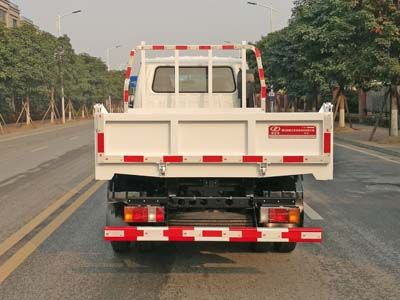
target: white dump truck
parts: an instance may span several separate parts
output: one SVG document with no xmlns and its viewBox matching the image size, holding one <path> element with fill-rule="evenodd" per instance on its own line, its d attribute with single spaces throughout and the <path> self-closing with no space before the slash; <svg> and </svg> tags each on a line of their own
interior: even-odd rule
<svg viewBox="0 0 400 300">
<path fill-rule="evenodd" d="M 139 244 L 154 242 L 250 242 L 258 250 L 272 249 L 279 252 L 291 252 L 300 242 L 322 242 L 322 228 L 304 228 L 303 174 L 311 174 L 318 180 L 331 180 L 333 176 L 333 120 L 331 104 L 325 104 L 317 113 L 270 113 L 266 111 L 267 91 L 260 50 L 249 44 L 221 45 L 147 45 L 143 43 L 131 51 L 126 75 L 123 113 L 110 113 L 101 105 L 95 106 L 95 172 L 97 180 L 108 180 L 107 215 L 104 239 L 110 242 L 115 252 L 127 251 L 132 243 Z M 255 84 L 255 76 L 247 69 L 247 51 L 253 51 L 257 60 L 259 84 Z M 214 56 L 223 51 L 238 51 L 237 57 Z M 172 56 L 159 55 L 150 57 L 149 52 L 171 52 Z M 260 101 L 256 100 L 256 89 L 260 89 Z M 137 76 L 133 76 L 133 65 L 138 67 Z M 197 50 L 203 56 L 188 56 Z M 134 62 L 140 56 L 139 63 Z"/>
</svg>

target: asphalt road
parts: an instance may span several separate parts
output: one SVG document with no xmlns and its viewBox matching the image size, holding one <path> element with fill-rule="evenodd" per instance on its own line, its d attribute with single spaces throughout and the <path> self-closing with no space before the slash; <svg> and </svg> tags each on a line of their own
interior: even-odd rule
<svg viewBox="0 0 400 300">
<path fill-rule="evenodd" d="M 335 146 L 335 180 L 330 182 L 318 182 L 309 177 L 305 179 L 306 199 L 308 206 L 306 221 L 308 226 L 321 226 L 325 229 L 323 244 L 300 244 L 292 254 L 264 253 L 252 253 L 248 245 L 207 243 L 203 244 L 167 244 L 153 251 L 145 252 L 135 249 L 125 255 L 115 255 L 108 244 L 101 239 L 105 216 L 105 185 L 102 186 L 85 201 L 85 193 L 80 193 L 72 199 L 70 203 L 82 197 L 82 205 L 53 232 L 44 236 L 42 244 L 36 242 L 36 237 L 63 214 L 63 207 L 0 258 L 0 271 L 9 261 L 21 263 L 0 285 L 0 299 L 252 299 L 400 299 L 400 245 L 399 230 L 400 204 L 400 159 L 395 162 L 383 155 L 351 147 Z M 92 173 L 91 126 L 85 125 L 80 128 L 70 129 L 54 134 L 61 139 L 54 147 L 64 149 L 69 137 L 79 135 L 75 146 L 47 162 L 40 162 L 48 166 L 30 174 L 30 168 L 23 172 L 26 176 L 0 185 L 0 223 L 2 240 L 10 234 L 10 230 L 3 234 L 3 229 L 8 223 L 17 224 L 16 218 L 24 218 L 24 213 L 15 213 L 20 207 L 19 203 L 33 207 L 40 204 L 34 215 L 47 206 L 38 202 L 39 195 L 49 198 L 50 186 L 55 186 L 67 192 L 68 188 L 64 183 L 75 184 Z M 26 159 L 34 160 L 34 153 L 23 157 L 16 155 L 15 163 L 22 164 Z M 30 143 L 44 144 L 47 138 L 36 136 Z M 21 248 L 31 253 L 22 260 Z M 31 251 L 24 248 L 32 239 Z M 13 159 L 12 151 L 10 146 L 8 159 Z M 0 147 L 7 147 L 8 142 L 0 143 Z M 94 181 L 82 190 L 90 189 Z M 26 188 L 19 188 L 23 181 Z M 4 164 L 2 156 L 0 167 Z"/>
<path fill-rule="evenodd" d="M 58 197 L 66 193 L 80 181 L 92 174 L 94 165 L 93 156 L 93 142 L 94 138 L 93 123 L 88 121 L 69 127 L 31 134 L 8 137 L 0 137 L 0 229 L 0 242 L 47 207 Z"/>
</svg>

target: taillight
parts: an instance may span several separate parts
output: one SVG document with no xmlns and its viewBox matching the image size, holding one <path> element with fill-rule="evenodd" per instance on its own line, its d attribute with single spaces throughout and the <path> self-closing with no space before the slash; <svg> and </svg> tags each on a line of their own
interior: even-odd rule
<svg viewBox="0 0 400 300">
<path fill-rule="evenodd" d="M 158 222 L 164 222 L 165 220 L 165 211 L 164 207 L 156 207 L 155 221 Z"/>
<path fill-rule="evenodd" d="M 137 207 L 125 206 L 124 209 L 124 221 L 128 223 L 157 223 L 164 222 L 165 218 L 165 211 L 164 207 L 149 206 L 145 207 Z"/>
<path fill-rule="evenodd" d="M 300 224 L 300 210 L 297 208 L 292 208 L 290 209 L 289 210 L 289 223 L 294 224 Z"/>
<path fill-rule="evenodd" d="M 269 223 L 288 223 L 289 221 L 289 210 L 284 208 L 270 208 L 269 211 L 268 217 Z"/>
<path fill-rule="evenodd" d="M 148 222 L 148 208 L 146 207 L 125 207 L 124 210 L 124 218 L 125 222 L 137 222 L 139 223 L 144 222 Z"/>
<path fill-rule="evenodd" d="M 283 208 L 281 207 L 277 208 L 265 207 L 261 207 L 260 210 L 260 223 L 282 223 L 299 224 L 300 222 L 300 212 L 299 208 Z"/>
</svg>

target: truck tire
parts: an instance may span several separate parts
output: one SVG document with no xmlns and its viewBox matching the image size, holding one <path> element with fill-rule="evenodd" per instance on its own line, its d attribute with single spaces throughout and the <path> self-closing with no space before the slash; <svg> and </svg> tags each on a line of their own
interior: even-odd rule
<svg viewBox="0 0 400 300">
<path fill-rule="evenodd" d="M 297 244 L 295 243 L 287 243 L 275 242 L 273 245 L 273 249 L 275 252 L 282 253 L 289 253 L 293 251 L 296 247 Z"/>
<path fill-rule="evenodd" d="M 108 203 L 107 207 L 106 224 L 106 226 L 127 226 L 127 225 L 123 220 L 122 218 L 117 216 L 115 212 L 116 209 L 118 209 L 115 204 Z M 114 252 L 117 253 L 124 253 L 130 250 L 130 242 L 111 242 L 111 246 Z"/>
<path fill-rule="evenodd" d="M 262 242 L 264 243 L 252 243 L 251 246 L 251 250 L 256 253 L 259 253 L 270 252 L 272 248 L 271 245 L 271 243 L 266 243 Z"/>
<path fill-rule="evenodd" d="M 111 242 L 111 244 L 112 248 L 115 253 L 124 253 L 129 251 L 130 249 L 130 242 Z"/>
<path fill-rule="evenodd" d="M 143 253 L 154 252 L 157 247 L 157 243 L 155 242 L 134 242 L 133 245 L 139 252 Z"/>
</svg>

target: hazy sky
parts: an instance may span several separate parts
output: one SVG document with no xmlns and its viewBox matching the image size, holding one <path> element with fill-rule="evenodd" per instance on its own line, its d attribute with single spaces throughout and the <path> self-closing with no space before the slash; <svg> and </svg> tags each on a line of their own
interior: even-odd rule
<svg viewBox="0 0 400 300">
<path fill-rule="evenodd" d="M 105 59 L 106 48 L 121 44 L 123 48 L 115 49 L 111 52 L 112 68 L 119 68 L 125 64 L 130 48 L 139 44 L 142 40 L 148 43 L 192 43 L 196 44 L 219 43 L 226 41 L 239 42 L 243 40 L 250 41 L 256 41 L 269 30 L 269 11 L 261 7 L 247 5 L 245 0 L 96 0 L 11 0 L 20 6 L 22 15 L 31 19 L 43 30 L 56 34 L 56 16 L 80 9 L 82 13 L 64 18 L 62 24 L 62 32 L 69 35 L 77 52 L 86 52 Z M 274 29 L 282 28 L 286 25 L 291 12 L 292 0 L 258 0 L 259 4 L 271 5 L 280 12 L 273 15 Z"/>
</svg>

